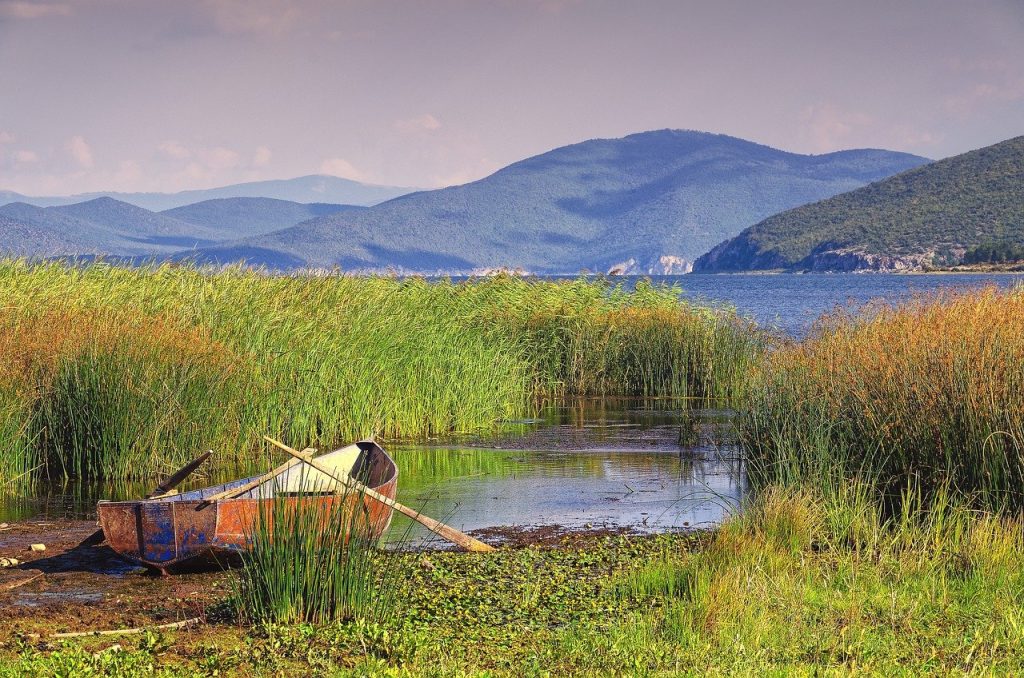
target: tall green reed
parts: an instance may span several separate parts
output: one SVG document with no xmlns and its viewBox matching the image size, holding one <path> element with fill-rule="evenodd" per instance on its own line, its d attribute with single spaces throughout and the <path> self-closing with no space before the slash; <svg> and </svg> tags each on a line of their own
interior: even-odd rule
<svg viewBox="0 0 1024 678">
<path fill-rule="evenodd" d="M 927 495 L 945 487 L 969 497 L 983 508 L 1024 509 L 1024 292 L 987 290 L 918 299 L 899 307 L 877 306 L 825 319 L 812 337 L 772 352 L 755 378 L 742 428 L 751 478 L 755 485 L 811 483 L 825 490 L 852 478 L 874 485 L 896 509 L 909 482 Z"/>
<path fill-rule="evenodd" d="M 366 435 L 415 438 L 450 432 L 475 432 L 533 411 L 535 398 L 580 394 L 677 395 L 709 398 L 742 393 L 746 365 L 757 356 L 761 342 L 733 312 L 701 310 L 679 300 L 679 289 L 642 284 L 633 292 L 604 281 L 540 281 L 503 277 L 459 283 L 418 279 L 276 276 L 234 268 L 213 272 L 170 266 L 131 270 L 100 264 L 82 267 L 0 261 L 0 354 L 12 368 L 0 388 L 20 410 L 34 413 L 31 429 L 9 428 L 2 443 L 23 457 L 10 468 L 31 468 L 42 462 L 53 474 L 142 477 L 193 455 L 200 448 L 215 447 L 222 465 L 260 459 L 259 434 L 268 433 L 326 448 Z"/>
<path fill-rule="evenodd" d="M 312 491 L 261 501 L 248 537 L 250 548 L 242 553 L 243 569 L 236 580 L 231 600 L 238 617 L 248 623 L 325 623 L 359 618 L 374 621 L 386 621 L 394 606 L 399 559 L 378 550 L 380 528 L 367 508 L 366 500 L 358 490 L 332 496 Z"/>
</svg>

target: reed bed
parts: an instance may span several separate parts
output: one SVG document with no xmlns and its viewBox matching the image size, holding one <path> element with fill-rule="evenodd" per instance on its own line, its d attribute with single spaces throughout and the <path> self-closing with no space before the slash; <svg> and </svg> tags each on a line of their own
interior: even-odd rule
<svg viewBox="0 0 1024 678">
<path fill-rule="evenodd" d="M 1002 291 L 989 289 L 921 298 L 897 307 L 878 305 L 825 318 L 810 338 L 772 352 L 756 377 L 742 430 L 753 483 L 814 484 L 820 488 L 834 488 L 845 479 L 856 478 L 874 485 L 890 498 L 897 497 L 911 483 L 927 494 L 945 486 L 970 497 L 985 508 L 1024 508 L 1024 290 Z"/>
<path fill-rule="evenodd" d="M 732 311 L 700 309 L 679 301 L 679 289 L 642 284 L 632 292 L 602 281 L 550 282 L 503 277 L 459 283 L 383 277 L 276 277 L 238 268 L 213 272 L 169 265 L 132 270 L 101 264 L 79 267 L 3 260 L 0 267 L 0 408 L 6 414 L 0 427 L 0 488 L 10 488 L 22 478 L 45 473 L 52 477 L 144 478 L 182 463 L 204 448 L 214 447 L 221 467 L 263 462 L 267 451 L 256 441 L 265 433 L 325 449 L 358 437 L 414 438 L 489 428 L 502 420 L 531 414 L 539 398 L 581 394 L 604 394 L 718 397 L 742 393 L 744 369 L 760 349 L 760 339 Z"/>
<path fill-rule="evenodd" d="M 380 621 L 390 614 L 396 588 L 397 560 L 377 551 L 377 539 L 362 494 L 354 491 L 338 495 L 330 502 L 317 495 L 278 497 L 261 505 L 249 537 L 251 548 L 242 554 L 244 568 L 235 581 L 231 603 L 239 619 L 250 624 L 293 624 L 306 622 L 318 624 L 356 619 Z"/>
</svg>

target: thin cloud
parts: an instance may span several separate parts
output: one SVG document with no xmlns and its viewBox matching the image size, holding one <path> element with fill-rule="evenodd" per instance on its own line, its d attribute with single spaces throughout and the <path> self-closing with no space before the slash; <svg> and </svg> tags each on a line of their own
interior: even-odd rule
<svg viewBox="0 0 1024 678">
<path fill-rule="evenodd" d="M 70 139 L 67 145 L 67 149 L 72 158 L 84 169 L 90 169 L 94 167 L 94 160 L 92 150 L 90 146 L 82 136 L 76 135 Z"/>
<path fill-rule="evenodd" d="M 65 3 L 43 2 L 33 2 L 26 0 L 0 0 L 0 17 L 29 20 L 53 16 L 68 16 L 72 14 L 72 9 L 70 5 Z"/>
<path fill-rule="evenodd" d="M 204 0 L 201 5 L 213 21 L 217 29 L 224 34 L 235 35 L 253 34 L 280 35 L 289 31 L 296 23 L 302 13 L 295 3 L 287 0 Z"/>
<path fill-rule="evenodd" d="M 809 139 L 812 150 L 817 153 L 829 152 L 848 147 L 851 139 L 857 132 L 873 122 L 869 115 L 858 112 L 844 110 L 830 103 L 808 106 L 801 111 L 800 118 L 804 133 Z"/>
<path fill-rule="evenodd" d="M 210 168 L 214 170 L 220 170 L 231 169 L 239 166 L 241 162 L 241 156 L 236 151 L 223 147 L 216 147 L 211 149 L 201 152 L 201 156 L 205 164 Z"/>
<path fill-rule="evenodd" d="M 178 160 L 188 159 L 192 155 L 190 150 L 180 143 L 172 140 L 167 140 L 158 145 L 158 150 L 163 154 L 170 158 Z"/>
<path fill-rule="evenodd" d="M 1024 100 L 1024 77 L 1016 78 L 1007 77 L 998 82 L 984 82 L 973 85 L 961 93 L 947 98 L 944 103 L 946 110 L 950 113 L 959 117 L 966 117 L 974 113 L 977 109 L 986 107 L 994 103 L 1007 103 Z"/>
<path fill-rule="evenodd" d="M 24 150 L 17 150 L 13 155 L 15 162 L 21 164 L 32 164 L 39 161 L 39 156 L 35 151 L 22 149 Z"/>
<path fill-rule="evenodd" d="M 408 133 L 436 131 L 442 127 L 442 123 L 433 115 L 429 113 L 424 114 L 410 119 L 400 120 L 395 123 L 395 127 L 399 132 Z"/>
<path fill-rule="evenodd" d="M 337 157 L 324 160 L 321 164 L 319 173 L 339 177 L 357 181 L 366 181 L 365 175 L 354 167 L 350 162 L 342 158 Z"/>
<path fill-rule="evenodd" d="M 271 150 L 265 146 L 260 146 L 255 150 L 252 160 L 252 165 L 255 167 L 265 167 L 270 164 L 273 155 Z"/>
</svg>

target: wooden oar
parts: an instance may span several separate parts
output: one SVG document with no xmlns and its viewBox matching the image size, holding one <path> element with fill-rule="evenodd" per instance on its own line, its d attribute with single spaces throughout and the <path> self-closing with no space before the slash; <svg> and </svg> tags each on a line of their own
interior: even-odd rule
<svg viewBox="0 0 1024 678">
<path fill-rule="evenodd" d="M 245 484 L 219 492 L 203 499 L 197 508 L 202 508 L 212 502 L 227 498 L 232 498 L 249 491 L 278 476 L 293 467 L 301 464 L 305 457 L 310 456 L 317 451 L 315 448 L 305 448 L 299 455 L 298 459 L 290 459 L 285 463 L 263 475 Z"/>
<path fill-rule="evenodd" d="M 173 474 L 165 481 L 159 485 L 152 492 L 147 495 L 146 499 L 154 499 L 164 496 L 178 485 L 186 478 L 190 475 L 200 466 L 212 456 L 213 450 L 208 450 L 191 461 Z M 79 545 L 84 545 L 89 546 L 98 544 L 102 542 L 104 537 L 102 528 L 96 531 L 82 541 Z"/>
<path fill-rule="evenodd" d="M 145 498 L 150 499 L 154 499 L 165 495 L 175 488 L 187 477 L 192 474 L 195 470 L 212 456 L 213 450 L 208 450 L 201 455 L 190 462 L 162 483 Z"/>
<path fill-rule="evenodd" d="M 480 552 L 494 552 L 494 548 L 441 522 L 424 515 L 415 510 L 405 506 L 359 482 L 350 476 L 340 476 L 313 459 L 305 457 L 300 453 L 286 445 L 265 435 L 264 439 L 291 455 L 300 462 L 304 462 L 316 470 L 345 486 L 390 507 L 414 520 L 445 539 L 469 551 Z"/>
</svg>

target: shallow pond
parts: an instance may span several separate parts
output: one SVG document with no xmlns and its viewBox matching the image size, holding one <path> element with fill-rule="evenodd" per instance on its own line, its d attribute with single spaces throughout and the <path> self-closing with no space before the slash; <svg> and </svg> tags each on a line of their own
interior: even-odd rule
<svg viewBox="0 0 1024 678">
<path fill-rule="evenodd" d="M 731 413 L 719 410 L 691 410 L 683 417 L 681 403 L 670 401 L 604 401 L 585 402 L 548 409 L 543 420 L 520 426 L 521 430 L 495 439 L 391 447 L 401 472 L 399 499 L 465 531 L 501 526 L 558 526 L 571 529 L 628 528 L 639 531 L 662 531 L 715 524 L 737 504 L 743 490 L 742 465 L 734 436 Z M 392 532 L 393 536 L 404 533 L 400 522 Z"/>
<path fill-rule="evenodd" d="M 398 500 L 465 531 L 504 526 L 522 527 L 557 526 L 569 529 L 626 528 L 649 532 L 712 525 L 735 506 L 743 490 L 742 466 L 735 440 L 730 411 L 686 409 L 680 401 L 596 399 L 546 407 L 537 419 L 506 424 L 496 435 L 432 441 L 418 444 L 393 443 L 387 447 L 400 468 Z M 42 486 L 36 496 L 0 502 L 0 523 L 30 518 L 93 518 L 96 500 L 141 497 L 156 483 L 116 484 L 71 484 Z M 408 529 L 410 521 L 401 519 L 391 531 L 391 539 L 422 540 L 427 532 Z M 193 481 L 193 486 L 210 484 L 210 479 Z"/>
</svg>

